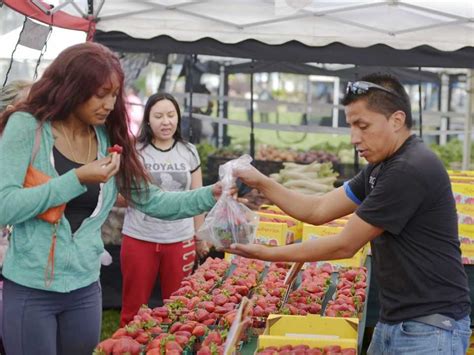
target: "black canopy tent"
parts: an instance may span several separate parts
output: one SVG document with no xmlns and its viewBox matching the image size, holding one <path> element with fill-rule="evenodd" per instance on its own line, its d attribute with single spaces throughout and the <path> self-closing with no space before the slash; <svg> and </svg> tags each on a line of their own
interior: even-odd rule
<svg viewBox="0 0 474 355">
<path fill-rule="evenodd" d="M 357 48 L 340 43 L 332 43 L 328 45 L 319 47 L 311 47 L 296 41 L 291 41 L 278 45 L 270 45 L 251 39 L 232 44 L 222 43 L 215 39 L 207 38 L 189 42 L 177 40 L 165 35 L 158 36 L 148 39 L 134 38 L 125 33 L 116 31 L 107 32 L 97 31 L 93 40 L 101 43 L 118 52 L 151 53 L 174 53 L 212 55 L 227 57 L 250 58 L 257 60 L 282 61 L 297 63 L 305 63 L 309 62 L 351 64 L 368 66 L 423 67 L 474 68 L 474 47 L 466 47 L 453 51 L 442 51 L 426 45 L 419 46 L 406 50 L 396 49 L 383 44 L 379 44 L 368 47 Z"/>
<path fill-rule="evenodd" d="M 221 56 L 238 55 L 249 59 L 251 55 L 254 59 L 241 63 L 224 65 L 225 81 L 224 85 L 226 96 L 228 87 L 227 83 L 229 74 L 244 73 L 249 74 L 265 72 L 276 72 L 306 75 L 318 75 L 337 76 L 344 82 L 356 79 L 370 72 L 388 72 L 393 74 L 406 84 L 417 84 L 425 82 L 440 84 L 440 78 L 436 73 L 398 67 L 367 65 L 366 60 L 361 60 L 354 63 L 350 60 L 346 63 L 357 64 L 352 68 L 337 70 L 331 70 L 296 61 L 300 57 L 294 53 L 298 53 L 299 47 L 305 47 L 309 53 L 317 54 L 317 58 L 339 58 L 336 62 L 342 62 L 341 58 L 355 59 L 348 53 L 352 50 L 360 50 L 360 49 L 338 44 L 330 45 L 325 48 L 309 47 L 295 41 L 289 42 L 283 45 L 271 46 L 255 41 L 249 40 L 230 46 L 209 38 L 193 42 L 187 42 L 177 41 L 167 36 L 160 36 L 150 39 L 135 39 L 122 32 L 104 32 L 98 31 L 94 39 L 116 51 L 130 53 L 150 53 L 154 61 L 166 62 L 167 54 L 173 53 L 186 54 L 194 54 L 188 57 L 187 64 L 183 66 L 183 70 L 181 74 L 186 76 L 186 92 L 201 92 L 200 89 L 192 90 L 198 86 L 201 75 L 205 73 L 219 74 L 222 66 L 221 62 L 211 60 L 202 62 L 196 59 L 195 53 Z M 326 56 L 337 45 L 348 52 L 344 56 L 336 51 L 330 57 Z M 382 45 L 371 50 L 378 51 L 375 56 L 379 55 L 384 49 L 395 50 L 386 46 Z M 249 52 L 247 48 L 258 43 L 258 50 Z M 227 102 L 223 102 L 224 117 L 227 117 Z M 389 58 L 400 58 L 400 56 L 389 55 Z M 253 113 L 251 109 L 250 119 L 253 123 Z M 251 101 L 253 101 L 253 90 L 251 90 Z M 252 144 L 249 149 L 253 152 L 254 148 Z M 271 60 L 258 59 L 270 57 Z M 234 45 L 240 50 L 235 51 Z M 192 111 L 188 113 L 192 118 Z M 366 65 L 358 65 L 359 62 Z M 402 65 L 399 61 L 396 65 Z M 228 140 L 224 136 L 224 142 Z M 420 55 L 414 53 L 415 57 Z M 253 131 L 253 124 L 250 129 Z"/>
</svg>

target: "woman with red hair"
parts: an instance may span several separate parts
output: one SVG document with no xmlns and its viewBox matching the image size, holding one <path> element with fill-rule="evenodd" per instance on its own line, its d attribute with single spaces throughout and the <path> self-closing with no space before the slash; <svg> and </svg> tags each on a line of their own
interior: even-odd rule
<svg viewBox="0 0 474 355">
<path fill-rule="evenodd" d="M 99 340 L 101 320 L 100 257 L 104 249 L 100 230 L 120 192 L 130 205 L 153 217 L 171 220 L 195 216 L 211 209 L 221 192 L 220 186 L 216 185 L 186 192 L 163 192 L 149 182 L 149 178 L 136 153 L 132 139 L 129 135 L 123 92 L 124 75 L 117 56 L 104 46 L 93 43 L 84 43 L 70 47 L 62 52 L 46 70 L 40 80 L 33 84 L 27 100 L 0 116 L 0 175 L 0 224 L 14 225 L 10 248 L 7 253 L 3 269 L 4 283 L 4 335 L 6 351 L 9 355 L 22 354 L 91 354 Z M 52 178 L 46 184 L 24 189 L 23 184 L 29 163 Z M 67 206 L 56 228 L 36 216 L 51 208 L 63 204 Z M 41 141 L 35 159 L 31 160 L 37 136 Z M 108 146 L 119 144 L 122 148 L 109 154 Z"/>
</svg>

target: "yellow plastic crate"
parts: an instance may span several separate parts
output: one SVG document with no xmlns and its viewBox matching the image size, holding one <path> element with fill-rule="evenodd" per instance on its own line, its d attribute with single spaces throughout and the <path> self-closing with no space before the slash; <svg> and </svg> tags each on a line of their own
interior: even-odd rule
<svg viewBox="0 0 474 355">
<path fill-rule="evenodd" d="M 267 320 L 264 335 L 277 336 L 295 336 L 299 334 L 303 337 L 306 335 L 318 335 L 322 337 L 327 336 L 352 339 L 356 339 L 358 335 L 359 318 L 326 317 L 310 314 L 304 316 L 290 315 L 282 315 L 270 314 Z"/>
</svg>

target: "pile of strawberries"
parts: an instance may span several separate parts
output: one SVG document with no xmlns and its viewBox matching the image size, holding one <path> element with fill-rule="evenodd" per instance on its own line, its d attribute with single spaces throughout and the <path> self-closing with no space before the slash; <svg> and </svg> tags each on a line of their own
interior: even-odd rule
<svg viewBox="0 0 474 355">
<path fill-rule="evenodd" d="M 325 313 L 326 316 L 335 317 L 358 317 L 359 313 L 363 311 L 363 307 L 366 299 L 366 291 L 367 285 L 366 281 L 367 277 L 367 270 L 364 266 L 357 268 L 351 268 L 341 269 L 339 272 L 339 280 L 334 300 L 329 301 Z"/>
<path fill-rule="evenodd" d="M 124 327 L 117 330 L 110 339 L 106 339 L 96 347 L 94 355 L 124 354 L 137 355 L 143 352 L 147 355 L 162 354 L 182 354 L 185 349 L 194 350 L 195 345 L 209 333 L 210 335 L 209 325 L 214 325 L 221 315 L 215 312 L 216 308 L 214 302 L 208 300 L 210 291 L 221 283 L 230 265 L 227 261 L 217 258 L 208 258 L 198 269 L 194 274 L 184 279 L 179 289 L 171 295 L 170 299 L 164 300 L 164 306 L 152 309 L 143 305 L 131 322 Z M 230 307 L 225 310 L 226 314 Z M 231 305 L 234 310 L 235 305 Z"/>
<path fill-rule="evenodd" d="M 267 317 L 271 313 L 277 313 L 281 305 L 282 298 L 286 290 L 286 286 L 283 284 L 288 271 L 290 264 L 282 262 L 275 262 L 270 264 L 269 269 L 262 281 L 255 289 L 251 299 L 254 305 L 252 312 L 252 316 L 257 317 Z"/>
<path fill-rule="evenodd" d="M 290 293 L 287 304 L 282 304 L 286 288 L 284 281 L 290 267 L 289 263 L 278 262 L 270 264 L 265 275 L 265 262 L 256 260 L 237 257 L 232 260 L 232 267 L 226 260 L 209 258 L 193 274 L 182 281 L 181 287 L 165 300 L 163 306 L 151 309 L 144 305 L 130 322 L 124 327 L 117 330 L 110 339 L 106 339 L 97 346 L 94 355 L 128 354 L 133 355 L 179 355 L 187 352 L 202 355 L 222 355 L 228 331 L 236 316 L 238 307 L 244 297 L 250 297 L 253 306 L 251 313 L 254 328 L 264 326 L 266 317 L 273 313 L 300 315 L 321 314 L 321 305 L 331 282 L 331 274 L 336 271 L 327 263 L 320 266 L 310 265 L 302 273 L 302 281 L 298 288 Z M 344 268 L 339 271 L 339 280 L 334 300 L 329 302 L 325 312 L 325 316 L 348 317 L 357 317 L 362 310 L 366 297 L 366 285 L 367 272 L 366 268 Z M 327 347 L 323 349 L 311 349 L 305 345 L 263 349 L 257 354 L 355 354 L 355 349 L 341 349 L 337 347 Z"/>
<path fill-rule="evenodd" d="M 302 283 L 298 288 L 290 294 L 287 304 L 282 308 L 281 313 L 286 314 L 299 315 L 314 314 L 318 314 L 321 312 L 322 302 L 331 282 L 331 274 L 334 270 L 331 264 L 326 263 L 321 266 L 312 265 L 307 267 L 302 274 Z"/>
<path fill-rule="evenodd" d="M 357 355 L 356 349 L 352 348 L 346 348 L 342 349 L 339 345 L 335 345 L 327 346 L 323 348 L 311 348 L 307 345 L 285 345 L 278 348 L 273 346 L 267 347 L 262 350 L 260 350 L 255 354 L 260 355 L 291 355 L 295 354 L 302 355 Z"/>
</svg>

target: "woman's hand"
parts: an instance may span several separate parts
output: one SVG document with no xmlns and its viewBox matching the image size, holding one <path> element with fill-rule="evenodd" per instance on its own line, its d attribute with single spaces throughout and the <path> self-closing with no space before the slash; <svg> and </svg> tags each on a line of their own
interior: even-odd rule
<svg viewBox="0 0 474 355">
<path fill-rule="evenodd" d="M 203 240 L 196 239 L 195 242 L 196 248 L 196 252 L 198 257 L 201 258 L 205 257 L 209 252 L 209 246 L 207 242 Z"/>
<path fill-rule="evenodd" d="M 212 192 L 214 197 L 216 201 L 221 197 L 223 191 L 222 184 L 221 182 L 218 182 L 213 185 L 212 186 Z M 229 191 L 230 195 L 235 197 L 236 199 L 237 197 L 237 187 L 234 185 Z"/>
<path fill-rule="evenodd" d="M 250 166 L 240 169 L 236 169 L 234 172 L 234 176 L 241 179 L 243 183 L 253 188 L 254 188 L 258 189 L 260 185 L 264 183 L 264 181 L 268 178 L 253 166 L 249 165 Z"/>
<path fill-rule="evenodd" d="M 108 156 L 104 158 L 100 159 L 84 165 L 79 168 L 75 169 L 76 174 L 81 184 L 90 183 L 105 183 L 120 170 L 120 154 L 116 153 L 113 153 Z"/>
</svg>

